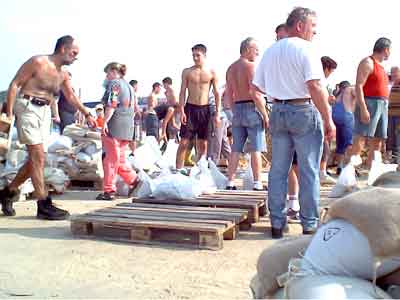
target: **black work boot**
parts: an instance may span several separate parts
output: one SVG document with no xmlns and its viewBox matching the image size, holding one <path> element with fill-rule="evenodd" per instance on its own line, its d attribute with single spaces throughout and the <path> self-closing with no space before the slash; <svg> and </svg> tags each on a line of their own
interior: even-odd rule
<svg viewBox="0 0 400 300">
<path fill-rule="evenodd" d="M 13 202 L 17 200 L 17 196 L 19 196 L 19 191 L 11 191 L 8 187 L 8 186 L 1 190 L 0 191 L 0 197 L 2 209 L 3 214 L 6 216 L 15 216 L 16 214 L 15 210 L 13 208 Z"/>
<path fill-rule="evenodd" d="M 63 210 L 53 205 L 50 195 L 44 200 L 38 200 L 37 203 L 37 217 L 38 219 L 49 220 L 64 220 L 69 218 L 70 214 L 65 210 Z"/>
</svg>

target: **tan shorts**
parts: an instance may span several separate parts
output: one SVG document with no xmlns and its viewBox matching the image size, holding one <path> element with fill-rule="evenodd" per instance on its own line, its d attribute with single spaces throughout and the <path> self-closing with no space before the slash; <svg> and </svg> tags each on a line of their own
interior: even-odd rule
<svg viewBox="0 0 400 300">
<path fill-rule="evenodd" d="M 28 100 L 17 96 L 14 107 L 14 111 L 16 118 L 16 124 L 18 133 L 18 137 L 21 144 L 34 145 L 43 144 L 46 152 L 51 130 L 51 111 L 49 105 L 39 106 L 32 103 Z"/>
</svg>

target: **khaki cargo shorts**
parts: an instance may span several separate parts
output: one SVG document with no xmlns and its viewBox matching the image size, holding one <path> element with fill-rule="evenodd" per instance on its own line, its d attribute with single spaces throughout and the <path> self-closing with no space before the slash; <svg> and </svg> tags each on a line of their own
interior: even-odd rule
<svg viewBox="0 0 400 300">
<path fill-rule="evenodd" d="M 42 144 L 47 152 L 47 148 L 51 131 L 51 111 L 49 105 L 39 106 L 32 103 L 28 100 L 17 96 L 14 107 L 14 111 L 16 118 L 16 125 L 18 133 L 18 138 L 21 144 L 32 145 Z"/>
</svg>

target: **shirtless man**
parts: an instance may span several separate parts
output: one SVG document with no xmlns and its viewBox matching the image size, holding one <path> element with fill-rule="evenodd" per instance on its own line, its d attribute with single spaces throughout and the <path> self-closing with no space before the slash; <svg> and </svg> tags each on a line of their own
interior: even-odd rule
<svg viewBox="0 0 400 300">
<path fill-rule="evenodd" d="M 209 68 L 205 64 L 206 54 L 207 50 L 205 45 L 199 44 L 192 47 L 192 54 L 194 66 L 184 69 L 182 73 L 182 80 L 179 98 L 179 108 L 181 115 L 181 140 L 178 148 L 176 160 L 176 170 L 182 170 L 186 153 L 188 147 L 189 141 L 197 136 L 196 142 L 198 158 L 207 155 L 207 141 L 208 129 L 210 118 L 209 95 L 210 89 L 212 86 L 215 99 L 216 110 L 214 118 L 215 125 L 219 127 L 220 121 L 221 100 L 218 90 L 218 83 L 215 71 Z M 186 89 L 188 92 L 188 96 L 186 100 Z"/>
<path fill-rule="evenodd" d="M 50 133 L 50 104 L 55 101 L 61 90 L 68 101 L 84 114 L 90 126 L 95 127 L 95 120 L 74 94 L 68 74 L 64 67 L 73 63 L 77 58 L 80 49 L 72 36 L 63 36 L 57 40 L 54 53 L 49 55 L 39 55 L 31 58 L 23 64 L 9 86 L 7 97 L 7 117 L 12 118 L 15 111 L 19 142 L 27 145 L 28 153 L 28 160 L 18 172 L 13 181 L 0 192 L 3 213 L 8 216 L 16 215 L 11 203 L 18 194 L 18 188 L 30 177 L 34 186 L 37 199 L 37 219 L 58 220 L 66 219 L 70 214 L 66 211 L 53 206 L 52 201 L 45 188 L 44 177 L 45 152 L 46 140 Z"/>
<path fill-rule="evenodd" d="M 233 119 L 232 123 L 233 141 L 232 150 L 228 172 L 228 184 L 227 189 L 232 190 L 236 189 L 233 182 L 238 164 L 239 156 L 244 150 L 244 146 L 248 138 L 249 141 L 249 147 L 251 154 L 251 165 L 253 173 L 254 183 L 253 190 L 264 190 L 260 179 L 262 166 L 261 157 L 261 152 L 265 147 L 265 133 L 264 129 L 268 127 L 268 118 L 265 106 L 265 100 L 260 93 L 251 88 L 255 70 L 254 62 L 258 54 L 258 46 L 254 39 L 249 37 L 243 41 L 240 46 L 240 58 L 228 68 L 226 76 L 226 89 L 225 94 L 228 99 L 227 101 L 233 103 Z"/>
<path fill-rule="evenodd" d="M 161 85 L 159 82 L 155 82 L 152 87 L 152 91 L 148 98 L 147 105 L 147 113 L 145 125 L 146 131 L 146 135 L 149 136 L 154 136 L 157 140 L 158 142 L 159 138 L 159 121 L 155 109 L 158 104 L 158 97 L 160 96 L 161 90 Z"/>
<path fill-rule="evenodd" d="M 159 120 L 162 120 L 162 124 L 161 126 L 162 130 L 161 133 L 160 140 L 167 140 L 171 138 L 168 133 L 168 124 L 172 130 L 180 130 L 176 124 L 174 117 L 175 109 L 177 105 L 177 99 L 174 91 L 172 87 L 172 79 L 169 77 L 167 77 L 162 80 L 163 86 L 165 90 L 165 95 L 167 99 L 167 103 L 165 104 L 158 105 L 155 109 Z"/>
</svg>

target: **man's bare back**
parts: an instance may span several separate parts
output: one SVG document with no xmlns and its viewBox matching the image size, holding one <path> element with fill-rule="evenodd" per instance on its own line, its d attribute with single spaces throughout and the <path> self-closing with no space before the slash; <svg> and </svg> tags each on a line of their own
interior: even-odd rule
<svg viewBox="0 0 400 300">
<path fill-rule="evenodd" d="M 229 67 L 227 73 L 227 82 L 229 86 L 231 92 L 232 102 L 247 100 L 252 100 L 251 92 L 250 94 L 251 88 L 252 74 L 254 74 L 254 70 L 255 68 L 254 63 L 244 59 L 240 58 Z"/>
<path fill-rule="evenodd" d="M 210 69 L 205 69 L 194 66 L 189 68 L 188 68 L 183 71 L 183 76 L 186 81 L 188 93 L 187 102 L 192 104 L 199 105 L 205 105 L 209 104 L 209 92 L 212 85 L 215 79 L 215 72 Z"/>
<path fill-rule="evenodd" d="M 177 102 L 176 96 L 174 90 L 170 87 L 169 87 L 165 89 L 165 95 L 167 99 L 167 103 L 170 105 L 176 106 Z"/>
</svg>

